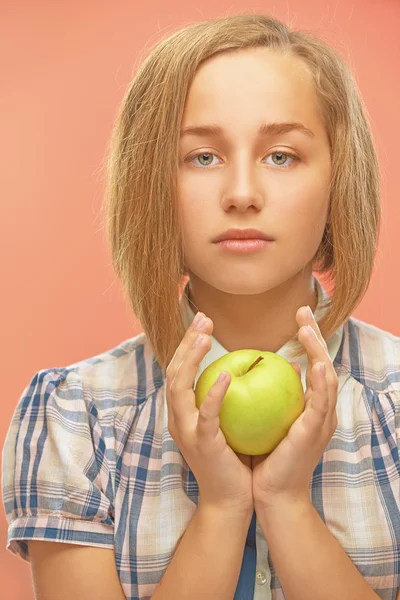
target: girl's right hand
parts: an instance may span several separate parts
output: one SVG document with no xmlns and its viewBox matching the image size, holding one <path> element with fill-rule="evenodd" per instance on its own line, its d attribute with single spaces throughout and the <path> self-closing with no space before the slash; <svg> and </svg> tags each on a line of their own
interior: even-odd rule
<svg viewBox="0 0 400 600">
<path fill-rule="evenodd" d="M 211 388 L 201 407 L 197 409 L 193 390 L 195 377 L 200 363 L 211 347 L 212 321 L 208 318 L 199 331 L 195 329 L 196 322 L 205 316 L 200 312 L 188 329 L 166 370 L 166 396 L 168 411 L 168 430 L 196 478 L 199 488 L 199 505 L 208 506 L 247 513 L 253 512 L 253 506 L 251 457 L 237 453 L 228 446 L 224 435 L 219 426 L 219 413 L 222 402 L 230 384 L 230 375 L 221 383 L 216 382 Z M 204 335 L 202 341 L 194 348 L 193 344 L 200 333 Z"/>
</svg>

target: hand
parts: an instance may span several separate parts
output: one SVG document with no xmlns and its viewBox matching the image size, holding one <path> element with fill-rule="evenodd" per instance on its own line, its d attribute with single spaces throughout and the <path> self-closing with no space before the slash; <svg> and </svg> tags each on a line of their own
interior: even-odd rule
<svg viewBox="0 0 400 600">
<path fill-rule="evenodd" d="M 256 507 L 267 507 L 283 500 L 294 502 L 303 501 L 310 502 L 310 484 L 313 473 L 321 457 L 337 426 L 336 403 L 337 405 L 338 379 L 328 352 L 327 346 L 313 315 L 308 313 L 307 307 L 301 307 L 296 313 L 296 321 L 300 327 L 298 338 L 305 348 L 308 358 L 306 377 L 305 408 L 301 415 L 292 425 L 286 436 L 270 454 L 252 457 L 253 480 L 253 496 Z M 301 377 L 300 366 L 296 363 L 291 363 Z M 321 363 L 326 366 L 326 376 L 321 373 L 320 368 Z M 316 335 L 307 330 L 307 324 L 311 326 Z"/>
<path fill-rule="evenodd" d="M 199 410 L 196 406 L 194 389 L 194 380 L 201 361 L 211 348 L 210 336 L 213 329 L 213 322 L 208 318 L 200 331 L 194 330 L 195 318 L 177 349 L 166 371 L 166 396 L 168 411 L 168 430 L 194 474 L 199 486 L 199 504 L 247 513 L 253 512 L 251 457 L 234 452 L 227 444 L 224 435 L 219 426 L 219 413 L 222 402 L 230 384 L 230 375 L 221 383 L 215 382 Z M 203 334 L 203 341 L 194 348 L 193 344 L 199 333 Z M 205 316 L 201 314 L 196 317 Z"/>
</svg>

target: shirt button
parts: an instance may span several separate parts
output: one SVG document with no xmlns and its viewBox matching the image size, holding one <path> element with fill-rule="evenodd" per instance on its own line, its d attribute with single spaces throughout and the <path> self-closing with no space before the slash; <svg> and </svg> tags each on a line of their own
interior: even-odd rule
<svg viewBox="0 0 400 600">
<path fill-rule="evenodd" d="M 266 575 L 264 571 L 260 570 L 256 572 L 256 581 L 258 585 L 264 585 L 267 581 Z"/>
</svg>

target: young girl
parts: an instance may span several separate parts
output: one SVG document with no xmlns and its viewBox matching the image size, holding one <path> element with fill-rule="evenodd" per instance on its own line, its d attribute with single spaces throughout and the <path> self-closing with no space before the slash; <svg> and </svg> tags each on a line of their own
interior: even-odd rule
<svg viewBox="0 0 400 600">
<path fill-rule="evenodd" d="M 8 549 L 31 562 L 35 589 L 39 599 L 154 600 L 367 600 L 400 598 L 400 369 L 400 339 L 350 316 L 367 290 L 373 267 L 380 221 L 379 174 L 373 141 L 363 105 L 348 67 L 330 47 L 306 33 L 295 31 L 265 14 L 242 14 L 201 22 L 181 29 L 157 45 L 140 67 L 122 103 L 110 149 L 106 223 L 114 265 L 145 332 L 106 352 L 69 366 L 40 370 L 24 390 L 11 423 L 3 452 L 3 499 L 9 524 Z M 228 352 L 248 348 L 275 352 L 292 362 L 305 388 L 306 408 L 271 454 L 259 456 L 240 455 L 228 447 L 217 416 L 232 376 L 214 384 L 199 411 L 195 405 L 193 388 L 206 366 Z M 313 273 L 330 277 L 335 289 L 331 298 Z"/>
</svg>

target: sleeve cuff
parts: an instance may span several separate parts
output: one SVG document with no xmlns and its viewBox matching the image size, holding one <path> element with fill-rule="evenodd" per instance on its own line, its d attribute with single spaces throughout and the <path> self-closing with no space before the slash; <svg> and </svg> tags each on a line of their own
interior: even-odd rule
<svg viewBox="0 0 400 600">
<path fill-rule="evenodd" d="M 114 548 L 114 526 L 99 521 L 70 519 L 55 515 L 50 515 L 42 516 L 30 516 L 18 517 L 11 522 L 8 529 L 8 536 L 6 549 L 19 556 L 29 562 L 28 546 L 26 542 L 32 540 L 55 541 L 91 546 L 109 548 Z"/>
</svg>

